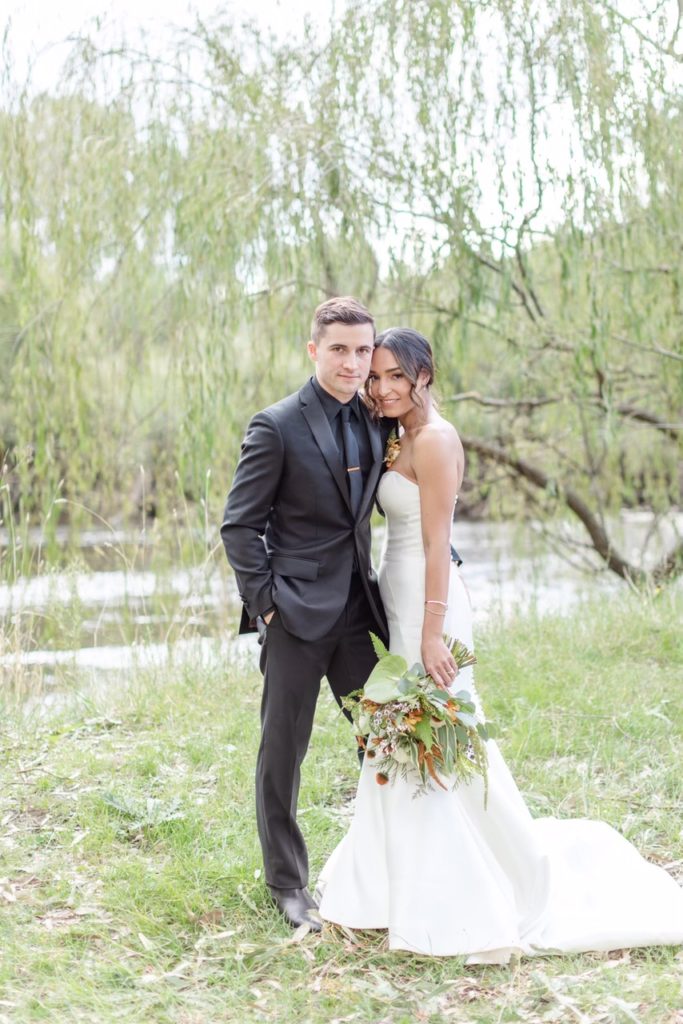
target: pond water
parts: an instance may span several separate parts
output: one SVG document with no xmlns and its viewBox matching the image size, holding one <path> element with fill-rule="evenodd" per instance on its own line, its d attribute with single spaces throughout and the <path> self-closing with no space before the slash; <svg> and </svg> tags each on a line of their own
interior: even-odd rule
<svg viewBox="0 0 683 1024">
<path fill-rule="evenodd" d="M 113 546 L 111 534 L 90 533 L 81 538 L 82 555 L 76 567 L 23 577 L 11 584 L 0 584 L 0 684 L 19 675 L 39 678 L 45 689 L 82 678 L 125 674 L 135 667 L 159 666 L 182 659 L 255 658 L 255 639 L 235 637 L 240 609 L 234 578 L 219 550 L 197 567 L 153 571 L 149 552 L 139 559 L 122 554 L 136 545 L 134 536 L 121 534 Z M 494 616 L 505 618 L 532 609 L 540 614 L 565 610 L 586 597 L 615 595 L 627 586 L 612 573 L 599 569 L 592 552 L 574 547 L 581 538 L 575 531 L 556 532 L 551 546 L 536 523 L 464 522 L 454 525 L 453 540 L 464 561 L 463 570 L 477 623 Z M 620 549 L 633 559 L 642 553 L 645 565 L 653 562 L 683 528 L 683 515 L 672 517 L 660 532 L 652 530 L 652 518 L 645 513 L 625 514 L 615 523 Z M 373 535 L 376 561 L 381 549 L 383 531 L 380 525 Z"/>
</svg>

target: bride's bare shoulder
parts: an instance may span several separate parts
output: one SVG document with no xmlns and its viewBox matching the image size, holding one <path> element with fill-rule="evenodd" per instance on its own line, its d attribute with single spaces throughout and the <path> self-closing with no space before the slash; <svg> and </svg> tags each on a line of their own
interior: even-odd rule
<svg viewBox="0 0 683 1024">
<path fill-rule="evenodd" d="M 456 430 L 449 422 L 439 417 L 426 424 L 417 432 L 412 449 L 412 464 L 418 483 L 426 481 L 439 481 L 449 490 L 454 489 L 456 494 L 462 482 L 465 469 L 464 449 Z"/>
<path fill-rule="evenodd" d="M 442 417 L 438 416 L 421 427 L 416 433 L 414 442 L 415 450 L 424 452 L 431 451 L 439 451 L 453 455 L 464 456 L 463 446 L 457 431 L 453 425 Z"/>
</svg>

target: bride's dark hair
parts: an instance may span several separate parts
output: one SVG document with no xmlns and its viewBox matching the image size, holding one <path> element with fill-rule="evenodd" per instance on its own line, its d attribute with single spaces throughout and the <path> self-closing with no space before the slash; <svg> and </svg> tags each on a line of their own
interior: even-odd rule
<svg viewBox="0 0 683 1024">
<path fill-rule="evenodd" d="M 379 334 L 375 339 L 374 348 L 386 348 L 395 356 L 397 364 L 411 385 L 411 398 L 414 404 L 419 406 L 423 403 L 416 389 L 421 372 L 427 373 L 427 385 L 432 386 L 435 374 L 435 366 L 431 346 L 425 337 L 415 330 L 407 327 L 391 327 Z M 378 407 L 372 395 L 372 387 L 370 381 L 365 390 L 368 405 L 374 414 L 378 415 Z"/>
</svg>

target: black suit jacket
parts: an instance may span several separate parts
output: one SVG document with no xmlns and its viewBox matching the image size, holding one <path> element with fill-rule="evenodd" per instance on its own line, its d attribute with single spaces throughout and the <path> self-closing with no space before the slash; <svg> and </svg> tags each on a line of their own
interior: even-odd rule
<svg viewBox="0 0 683 1024">
<path fill-rule="evenodd" d="M 255 415 L 249 424 L 225 509 L 221 533 L 229 562 L 233 566 L 244 608 L 240 633 L 252 628 L 255 618 L 275 606 L 286 631 L 311 642 L 323 638 L 340 616 L 348 597 L 354 563 L 363 582 L 379 633 L 386 637 L 387 628 L 370 556 L 370 515 L 383 464 L 385 441 L 395 422 L 386 419 L 375 423 L 361 402 L 361 410 L 366 423 L 373 459 L 356 519 L 351 512 L 346 473 L 328 420 L 310 380 L 296 393 Z"/>
</svg>

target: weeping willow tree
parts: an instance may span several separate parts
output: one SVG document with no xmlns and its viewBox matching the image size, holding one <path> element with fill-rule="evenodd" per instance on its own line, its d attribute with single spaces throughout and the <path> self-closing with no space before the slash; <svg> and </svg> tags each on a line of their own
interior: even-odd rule
<svg viewBox="0 0 683 1024">
<path fill-rule="evenodd" d="M 43 514 L 56 494 L 110 509 L 142 474 L 164 516 L 182 494 L 205 508 L 223 499 L 245 420 L 253 409 L 298 386 L 306 371 L 304 347 L 312 307 L 328 295 L 355 292 L 374 309 L 380 326 L 410 322 L 434 340 L 446 410 L 463 432 L 474 478 L 488 488 L 486 467 L 496 467 L 488 508 L 526 508 L 551 521 L 569 512 L 608 568 L 635 581 L 645 577 L 638 561 L 617 548 L 608 524 L 623 505 L 646 506 L 658 517 L 680 499 L 681 291 L 683 116 L 676 4 L 638 7 L 630 19 L 607 2 L 548 3 L 460 0 L 372 0 L 348 4 L 323 41 L 310 31 L 286 44 L 218 16 L 177 37 L 173 53 L 161 59 L 139 46 L 101 47 L 95 37 L 81 40 L 54 95 L 35 97 L 9 90 L 0 125 L 3 212 L 0 273 L 3 373 L 0 431 L 22 507 Z M 659 578 L 676 574 L 682 561 L 679 545 L 651 570 Z"/>
<path fill-rule="evenodd" d="M 330 59 L 311 65 L 318 122 L 338 126 L 334 202 L 343 188 L 347 206 L 369 211 L 367 233 L 384 241 L 390 258 L 386 281 L 394 316 L 420 325 L 436 342 L 443 388 L 472 456 L 501 468 L 517 490 L 543 515 L 568 511 L 582 523 L 587 543 L 613 572 L 634 579 L 644 578 L 640 567 L 615 545 L 608 518 L 625 504 L 644 504 L 664 515 L 679 498 L 683 351 L 681 347 L 683 206 L 683 113 L 675 4 L 670 23 L 662 16 L 628 20 L 610 4 L 388 2 L 350 7 Z M 677 572 L 683 551 L 679 543 L 652 570 L 657 578 Z"/>
</svg>

